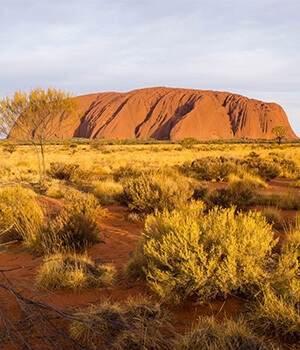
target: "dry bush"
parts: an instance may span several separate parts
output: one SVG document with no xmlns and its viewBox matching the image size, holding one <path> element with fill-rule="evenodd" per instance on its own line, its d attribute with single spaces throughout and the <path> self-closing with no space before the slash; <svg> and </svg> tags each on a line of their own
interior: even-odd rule
<svg viewBox="0 0 300 350">
<path fill-rule="evenodd" d="M 300 304 L 289 298 L 283 295 L 279 295 L 270 288 L 264 288 L 263 294 L 257 299 L 256 303 L 249 304 L 250 310 L 248 316 L 248 318 L 251 323 L 253 328 L 263 335 L 266 334 L 279 337 L 300 341 Z"/>
<path fill-rule="evenodd" d="M 100 241 L 99 235 L 99 231 L 96 220 L 97 215 L 101 212 L 101 208 L 97 200 L 93 194 L 85 194 L 78 191 L 71 191 L 66 197 L 66 202 L 65 206 L 57 217 L 48 223 L 43 232 L 40 236 L 32 250 L 39 254 L 52 254 L 58 252 L 82 252 L 94 244 Z"/>
<path fill-rule="evenodd" d="M 123 186 L 119 183 L 115 182 L 112 180 L 106 180 L 104 181 L 96 181 L 92 183 L 91 190 L 92 192 L 99 201 L 101 205 L 111 205 L 119 201 L 121 195 L 123 191 Z"/>
<path fill-rule="evenodd" d="M 70 164 L 62 162 L 53 162 L 55 163 L 50 163 L 50 168 L 49 172 L 48 172 L 51 177 L 61 180 L 69 181 L 76 184 L 77 185 L 81 185 L 92 179 L 93 175 L 94 175 L 90 170 L 82 169 L 79 164 L 73 163 Z"/>
<path fill-rule="evenodd" d="M 77 291 L 88 288 L 104 288 L 113 285 L 116 277 L 116 268 L 112 265 L 107 264 L 105 265 L 96 265 L 91 259 L 86 256 L 73 255 L 69 254 L 65 255 L 59 253 L 54 255 L 46 257 L 38 272 L 37 279 L 37 283 L 47 289 L 56 290 L 65 288 Z"/>
<path fill-rule="evenodd" d="M 233 205 L 236 206 L 237 210 L 244 210 L 249 206 L 254 204 L 256 199 L 257 193 L 255 190 L 257 185 L 249 181 L 242 179 L 231 183 L 225 188 L 216 189 L 208 194 L 206 198 L 209 204 L 217 205 L 223 207 L 227 208 Z"/>
<path fill-rule="evenodd" d="M 223 209 L 215 208 L 204 214 L 204 203 L 194 203 L 182 210 L 176 210 L 171 213 L 166 211 L 148 216 L 146 221 L 145 230 L 140 239 L 134 256 L 127 266 L 127 276 L 145 278 L 150 286 L 164 301 L 178 303 L 190 296 L 195 296 L 199 302 L 221 297 L 225 297 L 230 293 L 252 293 L 261 279 L 265 276 L 264 269 L 272 248 L 275 244 L 271 227 L 259 213 L 235 214 L 235 208 Z"/>
<path fill-rule="evenodd" d="M 195 160 L 191 163 L 187 162 L 180 167 L 179 168 L 183 173 L 189 176 L 193 176 L 200 180 L 204 180 L 208 181 L 215 180 L 226 180 L 231 173 L 237 173 L 237 164 L 235 159 L 221 156 L 223 157 L 203 157 Z"/>
<path fill-rule="evenodd" d="M 10 186 L 12 187 L 7 187 L 1 190 L 0 195 L 0 230 L 5 232 L 1 239 L 8 240 L 22 240 L 26 244 L 35 240 L 37 235 L 39 234 L 43 224 L 44 216 L 43 212 L 36 200 L 36 195 L 32 190 L 19 186 Z"/>
<path fill-rule="evenodd" d="M 121 350 L 125 349 L 136 350 L 142 349 L 165 350 L 170 349 L 172 345 L 170 337 L 172 334 L 169 323 L 166 320 L 166 316 L 159 304 L 148 301 L 144 299 L 132 299 L 121 305 L 105 301 L 99 305 L 95 305 L 86 310 L 82 310 L 73 316 L 80 321 L 73 321 L 70 328 L 70 335 L 76 340 L 81 341 L 88 346 L 88 349 L 104 349 L 108 348 Z"/>
<path fill-rule="evenodd" d="M 280 349 L 269 343 L 269 341 L 265 342 L 258 338 L 258 336 L 254 334 L 249 325 L 242 318 L 236 321 L 232 320 L 226 320 L 222 323 L 217 323 L 213 317 L 207 318 L 200 319 L 200 321 L 194 329 L 185 335 L 181 336 L 178 336 L 174 343 L 174 350 L 238 350 L 271 350 Z"/>
<path fill-rule="evenodd" d="M 127 180 L 123 185 L 123 190 L 122 199 L 128 206 L 130 208 L 143 213 L 151 213 L 156 210 L 161 211 L 166 209 L 170 211 L 185 205 L 189 198 L 191 198 L 193 191 L 189 182 L 188 179 L 175 173 L 175 171 L 172 175 L 156 172 L 152 172 L 147 174 L 143 174 L 135 178 Z"/>
<path fill-rule="evenodd" d="M 281 227 L 283 223 L 283 220 L 280 213 L 280 210 L 270 207 L 268 207 L 263 209 L 262 214 L 266 218 L 267 222 L 277 227 Z"/>
<path fill-rule="evenodd" d="M 269 277 L 260 285 L 261 292 L 257 294 L 255 303 L 250 303 L 248 317 L 256 330 L 262 334 L 268 334 L 279 337 L 285 337 L 289 340 L 293 339 L 300 342 L 300 223 L 297 219 L 295 227 L 290 227 L 287 233 L 287 237 L 281 248 L 281 253 L 274 268 L 270 272 Z"/>
<path fill-rule="evenodd" d="M 299 197 L 291 193 L 279 193 L 281 194 L 273 193 L 261 193 L 255 198 L 255 203 L 260 205 L 267 206 L 273 206 L 279 209 L 293 210 L 297 210 L 300 209 L 300 201 Z"/>
<path fill-rule="evenodd" d="M 266 181 L 268 181 L 276 177 L 281 173 L 281 169 L 280 165 L 266 159 L 265 159 L 258 157 L 249 157 L 243 160 L 240 160 L 240 163 L 246 171 L 251 173 L 252 174 L 257 175 L 261 178 Z"/>
</svg>

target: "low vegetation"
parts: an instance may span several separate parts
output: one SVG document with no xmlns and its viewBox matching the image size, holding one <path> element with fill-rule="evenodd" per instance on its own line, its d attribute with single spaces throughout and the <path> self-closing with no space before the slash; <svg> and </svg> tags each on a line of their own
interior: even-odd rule
<svg viewBox="0 0 300 350">
<path fill-rule="evenodd" d="M 178 303 L 190 296 L 195 296 L 198 302 L 210 300 L 219 297 L 223 298 L 232 293 L 238 293 L 251 294 L 264 276 L 264 272 L 268 258 L 276 242 L 273 237 L 271 225 L 267 223 L 264 217 L 257 213 L 235 213 L 235 208 L 221 209 L 217 207 L 205 213 L 203 203 L 199 202 L 192 204 L 181 210 L 167 211 L 148 216 L 146 221 L 145 230 L 140 239 L 139 246 L 132 261 L 128 265 L 127 271 L 128 275 L 144 277 L 151 288 L 164 300 L 173 303 Z"/>
<path fill-rule="evenodd" d="M 38 284 L 46 289 L 55 290 L 66 288 L 78 292 L 87 288 L 107 288 L 114 284 L 116 276 L 116 268 L 112 265 L 96 265 L 88 256 L 65 254 L 58 253 L 47 257 L 46 257 L 38 272 L 37 279 Z"/>
<path fill-rule="evenodd" d="M 114 303 L 107 301 L 78 312 L 74 315 L 75 321 L 71 322 L 70 333 L 73 338 L 81 341 L 91 349 L 110 348 L 121 350 L 124 349 L 157 349 L 166 350 L 172 347 L 171 338 L 172 332 L 170 328 L 170 324 L 167 322 L 165 314 L 158 303 L 150 302 L 144 299 L 132 299 L 122 304 Z"/>
<path fill-rule="evenodd" d="M 249 325 L 242 318 L 236 321 L 228 320 L 222 323 L 217 323 L 214 318 L 203 318 L 194 329 L 183 336 L 178 336 L 175 342 L 174 347 L 175 350 L 226 350 L 231 349 L 260 350 L 278 350 L 280 349 L 268 341 L 264 341 L 257 336 L 251 329 Z"/>
<path fill-rule="evenodd" d="M 239 298 L 244 305 L 243 312 L 232 319 L 223 319 L 224 312 L 220 310 L 216 317 L 199 319 L 193 329 L 184 326 L 186 332 L 178 335 L 169 324 L 177 325 L 175 321 L 168 318 L 161 305 L 152 300 L 136 299 L 115 303 L 107 300 L 76 312 L 67 318 L 71 322 L 69 341 L 80 348 L 150 349 L 281 350 L 281 344 L 288 343 L 288 348 L 296 350 L 300 339 L 300 219 L 294 219 L 295 213 L 300 207 L 298 188 L 300 163 L 299 145 L 295 143 L 255 142 L 251 141 L 206 143 L 189 138 L 180 143 L 162 142 L 155 144 L 153 140 L 74 140 L 44 141 L 48 153 L 45 159 L 46 174 L 42 186 L 38 185 L 40 178 L 34 152 L 25 142 L 21 144 L 6 140 L 0 143 L 0 177 L 0 237 L 5 249 L 9 249 L 8 241 L 20 241 L 16 246 L 43 257 L 43 262 L 37 271 L 36 282 L 39 288 L 53 291 L 65 289 L 79 293 L 88 288 L 103 289 L 108 293 L 115 283 L 125 283 L 123 277 L 130 278 L 133 286 L 138 279 L 138 288 L 148 285 L 156 299 L 172 310 L 179 304 L 183 307 L 201 303 L 211 303 L 214 299 Z M 106 239 L 99 229 L 103 206 L 125 205 L 129 208 L 123 225 L 141 227 L 144 220 L 145 227 L 126 267 L 125 276 L 111 264 L 99 264 L 89 257 L 92 245 Z"/>
</svg>

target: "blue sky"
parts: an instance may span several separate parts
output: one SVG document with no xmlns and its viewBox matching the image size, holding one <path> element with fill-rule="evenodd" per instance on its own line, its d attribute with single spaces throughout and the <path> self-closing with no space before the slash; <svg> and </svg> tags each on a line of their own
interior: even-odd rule
<svg viewBox="0 0 300 350">
<path fill-rule="evenodd" d="M 0 0 L 0 46 L 0 98 L 17 90 L 27 90 L 37 86 L 62 88 L 77 95 L 105 91 L 123 91 L 152 86 L 164 86 L 227 91 L 270 102 L 277 102 L 283 106 L 296 133 L 300 136 L 300 0 L 294 0 L 143 0 Z"/>
</svg>

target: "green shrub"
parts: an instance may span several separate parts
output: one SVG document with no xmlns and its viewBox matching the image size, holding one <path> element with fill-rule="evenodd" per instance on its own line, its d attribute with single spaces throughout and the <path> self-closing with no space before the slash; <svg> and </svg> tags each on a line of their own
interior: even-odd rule
<svg viewBox="0 0 300 350">
<path fill-rule="evenodd" d="M 55 254 L 46 258 L 43 263 L 38 272 L 37 279 L 37 283 L 41 286 L 47 289 L 56 290 L 66 288 L 76 291 L 88 288 L 102 288 L 110 286 L 115 282 L 116 270 L 113 265 L 101 265 L 97 266 L 93 261 L 86 256 L 83 256 Z"/>
<path fill-rule="evenodd" d="M 197 326 L 190 332 L 183 336 L 178 336 L 174 345 L 174 350 L 239 350 L 273 350 L 277 349 L 268 342 L 268 344 L 265 343 L 254 334 L 247 323 L 241 319 L 237 321 L 227 320 L 220 324 L 216 322 L 214 318 L 208 318 L 208 317 L 201 320 Z"/>
<path fill-rule="evenodd" d="M 170 333 L 170 326 L 166 320 L 165 314 L 161 309 L 159 304 L 143 300 L 132 299 L 121 305 L 116 303 L 107 302 L 107 301 L 83 311 L 79 312 L 74 315 L 75 321 L 71 322 L 70 333 L 73 338 L 94 349 L 102 349 L 111 348 L 121 350 L 125 349 L 136 350 L 141 349 L 166 350 L 171 348 Z"/>
<path fill-rule="evenodd" d="M 80 252 L 84 251 L 93 244 L 99 242 L 99 232 L 96 221 L 96 215 L 100 212 L 101 208 L 96 198 L 91 194 L 85 194 L 78 192 L 71 193 L 67 198 L 67 203 L 60 213 L 54 220 L 50 222 L 48 227 L 39 238 L 35 250 L 40 253 L 44 253 L 51 254 L 57 252 Z"/>
<path fill-rule="evenodd" d="M 127 204 L 130 209 L 145 213 L 150 213 L 156 210 L 162 211 L 163 209 L 172 210 L 178 208 L 186 204 L 187 200 L 192 196 L 193 191 L 187 178 L 180 176 L 175 173 L 173 177 L 169 175 L 161 173 L 150 173 L 148 174 L 143 174 L 135 178 L 127 180 L 123 185 L 123 193 L 122 197 L 124 202 Z"/>
<path fill-rule="evenodd" d="M 205 215 L 203 203 L 194 203 L 182 210 L 176 210 L 171 213 L 167 212 L 159 213 L 147 217 L 145 231 L 141 237 L 134 257 L 127 267 L 127 274 L 134 277 L 138 276 L 145 278 L 150 286 L 163 300 L 178 303 L 190 296 L 195 296 L 199 302 L 219 297 L 225 297 L 230 293 L 251 293 L 256 284 L 265 276 L 264 268 L 268 257 L 275 242 L 271 227 L 259 213 L 235 214 L 235 208 L 224 209 L 214 208 Z"/>
<path fill-rule="evenodd" d="M 44 214 L 36 199 L 35 193 L 29 189 L 24 188 L 20 186 L 14 186 L 10 187 L 7 187 L 1 190 L 0 195 L 0 231 L 4 232 L 1 238 L 6 241 L 13 240 L 22 240 L 25 245 L 26 245 L 35 240 L 42 227 L 44 219 Z"/>
</svg>

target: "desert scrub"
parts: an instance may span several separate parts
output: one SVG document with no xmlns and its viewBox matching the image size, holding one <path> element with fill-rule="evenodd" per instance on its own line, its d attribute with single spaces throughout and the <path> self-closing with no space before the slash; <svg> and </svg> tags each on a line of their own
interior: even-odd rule
<svg viewBox="0 0 300 350">
<path fill-rule="evenodd" d="M 249 306 L 248 318 L 255 330 L 263 335 L 267 334 L 273 336 L 284 337 L 298 341 L 300 341 L 300 304 L 289 298 L 283 295 L 278 295 L 275 291 L 270 288 L 264 288 L 263 294 L 257 299 L 256 303 L 251 303 Z"/>
<path fill-rule="evenodd" d="M 123 186 L 119 183 L 116 182 L 112 180 L 106 180 L 104 181 L 97 181 L 93 182 L 91 187 L 91 191 L 99 201 L 101 205 L 111 205 L 119 201 L 120 199 L 120 195 L 122 194 L 123 190 Z"/>
<path fill-rule="evenodd" d="M 166 320 L 166 315 L 161 308 L 160 304 L 142 299 L 131 299 L 122 304 L 113 303 L 106 301 L 74 314 L 75 319 L 70 326 L 70 335 L 75 339 L 81 341 L 92 349 L 104 349 L 109 348 L 121 350 L 126 349 L 157 349 L 166 350 L 172 348 L 170 338 L 171 332 L 169 323 Z"/>
<path fill-rule="evenodd" d="M 73 163 L 70 164 L 62 162 L 53 162 L 55 163 L 50 163 L 50 169 L 48 172 L 50 176 L 56 179 L 72 182 L 78 185 L 82 185 L 82 184 L 87 182 L 88 181 L 92 178 L 94 174 L 90 171 L 85 169 L 82 169 L 79 164 Z"/>
<path fill-rule="evenodd" d="M 127 276 L 145 278 L 150 287 L 166 302 L 179 303 L 190 296 L 196 297 L 199 303 L 219 297 L 225 297 L 230 293 L 252 293 L 261 279 L 266 275 L 264 270 L 267 260 L 276 241 L 273 237 L 272 228 L 260 214 L 251 212 L 245 214 L 241 213 L 235 214 L 235 208 L 221 209 L 216 207 L 205 214 L 203 202 L 193 202 L 191 205 L 181 210 L 175 210 L 170 213 L 166 211 L 147 216 L 145 230 L 140 239 L 135 253 L 127 268 Z"/>
<path fill-rule="evenodd" d="M 127 180 L 123 185 L 123 191 L 122 198 L 129 208 L 144 213 L 151 213 L 156 210 L 161 211 L 166 209 L 170 211 L 186 204 L 193 194 L 193 190 L 188 179 L 183 176 L 181 176 L 174 172 L 172 177 L 171 175 L 157 172 L 150 172 L 152 173 L 142 174 L 135 178 Z"/>
<path fill-rule="evenodd" d="M 255 204 L 257 204 L 265 206 L 273 206 L 279 209 L 293 210 L 297 210 L 300 209 L 300 198 L 292 193 L 279 193 L 281 194 L 273 193 L 261 193 L 256 197 L 255 202 Z"/>
<path fill-rule="evenodd" d="M 174 350 L 227 350 L 231 349 L 233 350 L 237 349 L 252 350 L 274 350 L 278 348 L 269 343 L 271 342 L 265 343 L 255 335 L 245 320 L 241 319 L 236 321 L 232 320 L 226 320 L 222 323 L 218 323 L 215 319 L 211 317 L 200 319 L 200 322 L 195 326 L 193 330 L 184 335 L 179 335 L 174 342 Z"/>
<path fill-rule="evenodd" d="M 188 162 L 184 163 L 183 165 L 179 167 L 180 171 L 189 176 L 193 176 L 200 180 L 204 180 L 208 181 L 215 180 L 226 180 L 231 173 L 236 173 L 238 170 L 237 160 L 236 159 L 220 156 L 222 157 L 205 157 L 199 158 L 190 163 Z"/>
<path fill-rule="evenodd" d="M 91 259 L 86 256 L 73 255 L 69 254 L 66 255 L 62 254 L 54 254 L 54 255 L 46 257 L 38 272 L 37 279 L 37 283 L 46 289 L 55 290 L 66 288 L 77 292 L 83 289 L 92 288 L 105 288 L 113 285 L 116 277 L 116 268 L 112 265 L 108 264 L 104 265 L 96 265 Z"/>
<path fill-rule="evenodd" d="M 257 184 L 247 180 L 241 179 L 230 183 L 227 187 L 214 190 L 207 195 L 205 199 L 206 199 L 209 205 L 216 205 L 227 208 L 233 205 L 236 206 L 236 210 L 244 210 L 251 205 L 255 203 L 255 201 L 257 194 L 256 190 Z"/>
<path fill-rule="evenodd" d="M 64 207 L 56 218 L 49 222 L 48 226 L 40 236 L 35 248 L 35 252 L 43 254 L 50 254 L 58 252 L 82 252 L 94 244 L 100 241 L 99 235 L 99 231 L 96 220 L 97 216 L 102 210 L 96 197 L 92 194 L 87 194 L 77 191 L 75 192 L 70 192 L 66 197 L 66 203 Z"/>
<path fill-rule="evenodd" d="M 263 180 L 268 181 L 279 176 L 281 172 L 281 168 L 280 165 L 266 159 L 265 159 L 258 157 L 249 157 L 239 163 L 249 172 L 252 174 L 257 175 L 263 179 Z"/>
<path fill-rule="evenodd" d="M 285 241 L 282 246 L 280 254 L 276 265 L 270 272 L 269 276 L 261 286 L 261 292 L 257 294 L 255 303 L 249 303 L 249 308 L 248 317 L 256 330 L 263 334 L 268 334 L 279 337 L 285 337 L 300 342 L 300 224 L 297 219 L 294 227 L 290 226 Z"/>
<path fill-rule="evenodd" d="M 13 186 L 11 187 L 6 187 L 0 191 L 0 231 L 5 232 L 2 236 L 2 239 L 7 241 L 12 240 L 21 240 L 25 246 L 35 241 L 40 232 L 43 225 L 44 218 L 44 214 L 36 199 L 36 195 L 32 190 L 19 186 Z"/>
</svg>

